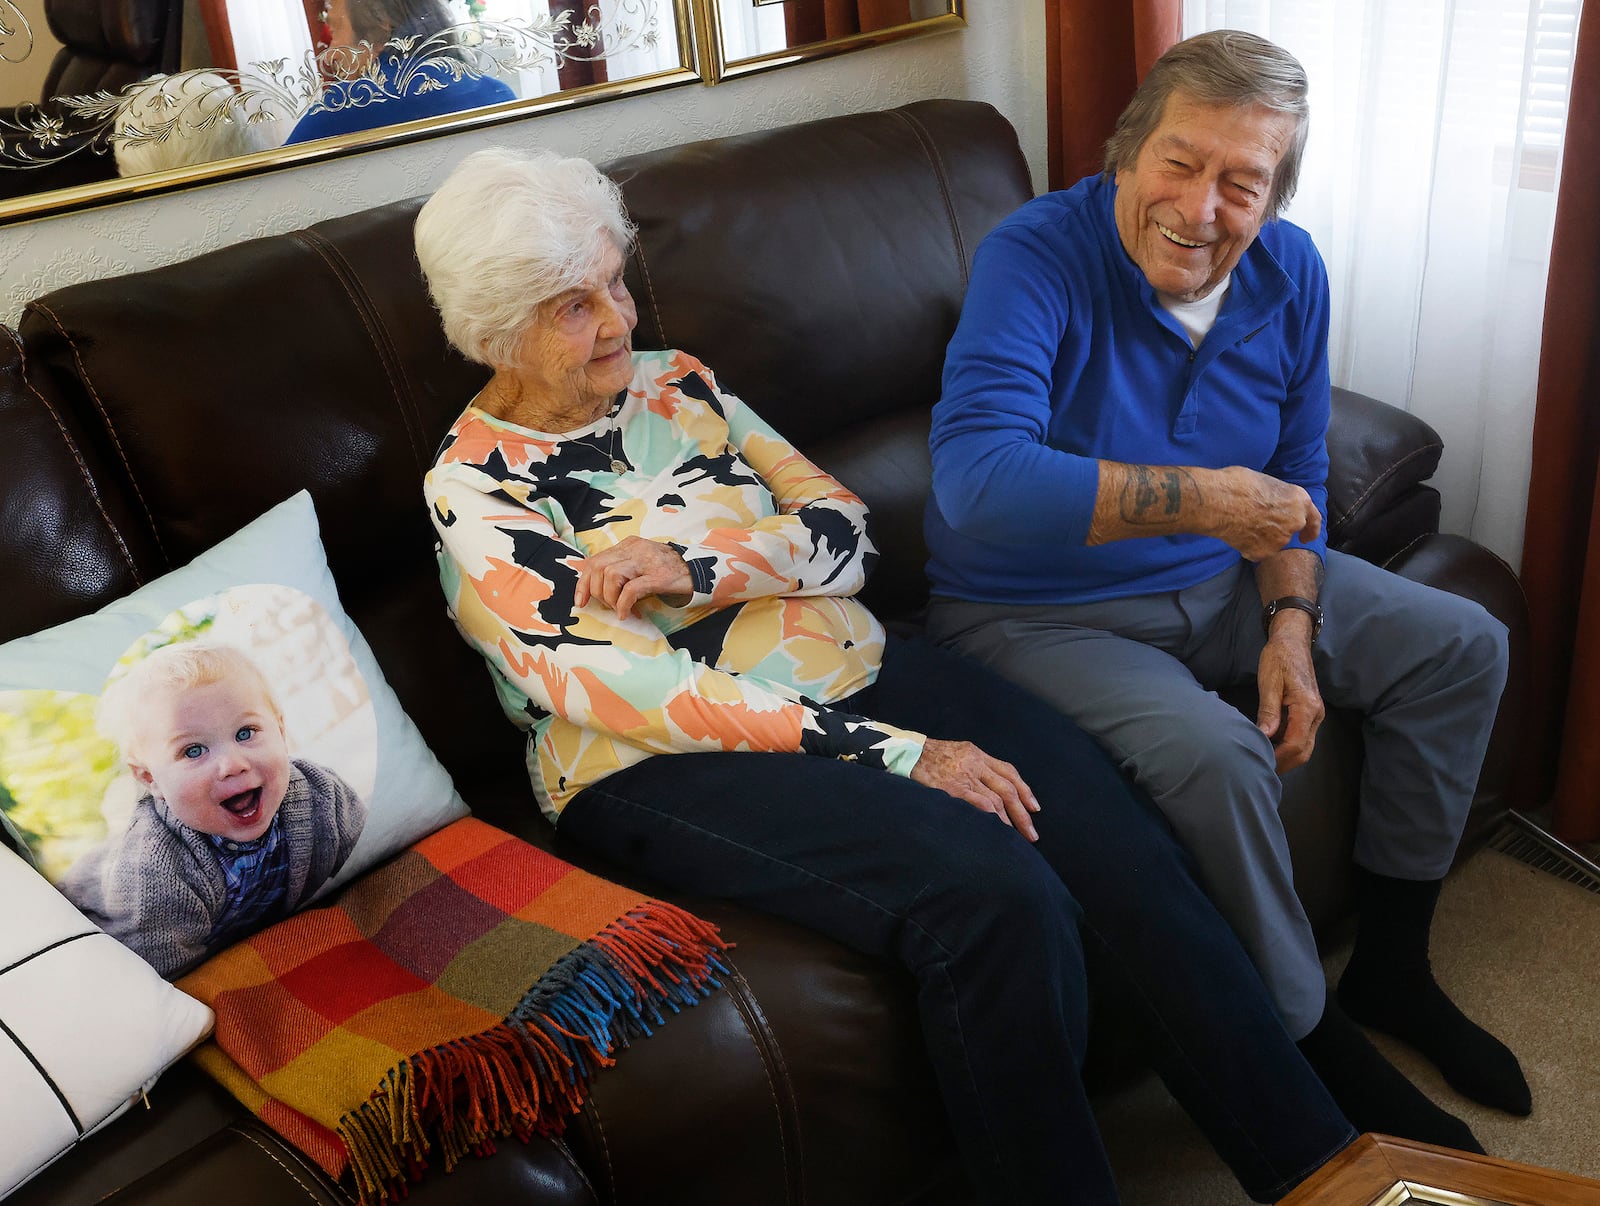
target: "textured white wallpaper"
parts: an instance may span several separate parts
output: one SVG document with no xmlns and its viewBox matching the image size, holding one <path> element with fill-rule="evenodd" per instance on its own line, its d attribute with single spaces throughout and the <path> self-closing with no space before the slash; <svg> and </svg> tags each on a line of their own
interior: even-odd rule
<svg viewBox="0 0 1600 1206">
<path fill-rule="evenodd" d="M 166 264 L 251 237 L 284 232 L 329 217 L 430 190 L 462 155 L 487 144 L 538 145 L 599 160 L 678 143 L 939 96 L 990 101 L 1016 125 L 1038 187 L 1043 188 L 1046 140 L 1043 5 L 1033 0 L 967 0 L 968 28 L 706 86 L 697 84 L 388 149 L 69 215 L 0 227 L 0 263 L 5 264 L 2 320 L 14 326 L 26 300 L 62 285 Z"/>
</svg>

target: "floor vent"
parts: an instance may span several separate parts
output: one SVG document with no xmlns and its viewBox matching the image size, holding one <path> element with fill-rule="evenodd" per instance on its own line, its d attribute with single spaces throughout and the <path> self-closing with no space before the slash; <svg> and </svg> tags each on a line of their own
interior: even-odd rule
<svg viewBox="0 0 1600 1206">
<path fill-rule="evenodd" d="M 1511 810 L 1487 843 L 1489 847 L 1600 895 L 1600 866 L 1556 837 L 1522 814 Z"/>
</svg>

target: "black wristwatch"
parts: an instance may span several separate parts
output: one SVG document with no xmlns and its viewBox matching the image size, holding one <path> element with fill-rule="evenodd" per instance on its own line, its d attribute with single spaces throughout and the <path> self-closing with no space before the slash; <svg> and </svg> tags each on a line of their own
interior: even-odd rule
<svg viewBox="0 0 1600 1206">
<path fill-rule="evenodd" d="M 1312 617 L 1311 643 L 1315 643 L 1323 623 L 1323 611 L 1318 603 L 1305 597 L 1290 595 L 1273 600 L 1265 605 L 1262 615 L 1263 631 L 1270 635 L 1273 618 L 1281 611 L 1292 609 L 1303 611 Z"/>
</svg>

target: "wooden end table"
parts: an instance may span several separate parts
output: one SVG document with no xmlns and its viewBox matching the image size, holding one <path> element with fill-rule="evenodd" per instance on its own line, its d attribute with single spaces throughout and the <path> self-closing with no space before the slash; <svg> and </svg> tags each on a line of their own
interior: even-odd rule
<svg viewBox="0 0 1600 1206">
<path fill-rule="evenodd" d="M 1378 1134 L 1364 1134 L 1279 1202 L 1279 1206 L 1401 1206 L 1407 1202 L 1444 1206 L 1600 1206 L 1600 1181 L 1542 1168 L 1462 1152 Z"/>
</svg>

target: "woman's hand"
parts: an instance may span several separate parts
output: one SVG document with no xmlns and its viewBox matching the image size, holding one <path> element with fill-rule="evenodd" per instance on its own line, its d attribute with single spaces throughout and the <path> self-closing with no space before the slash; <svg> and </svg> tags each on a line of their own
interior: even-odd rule
<svg viewBox="0 0 1600 1206">
<path fill-rule="evenodd" d="M 984 811 L 992 812 L 1031 841 L 1038 841 L 1038 835 L 1030 816 L 1041 809 L 1031 790 L 1011 764 L 990 756 L 970 742 L 929 739 L 910 776 L 913 781 L 941 790 Z"/>
<path fill-rule="evenodd" d="M 654 596 L 671 606 L 681 606 L 693 594 L 693 582 L 688 567 L 676 550 L 665 544 L 631 535 L 613 546 L 585 559 L 580 565 L 575 590 L 575 605 L 581 609 L 593 598 L 598 599 L 624 619 L 630 618 L 641 599 Z"/>
</svg>

